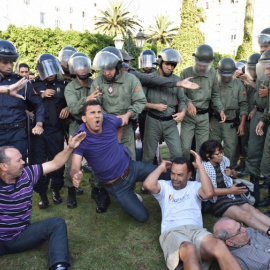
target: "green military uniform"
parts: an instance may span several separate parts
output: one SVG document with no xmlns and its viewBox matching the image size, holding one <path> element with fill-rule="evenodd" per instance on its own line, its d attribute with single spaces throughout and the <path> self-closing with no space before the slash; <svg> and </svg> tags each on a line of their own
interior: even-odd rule
<svg viewBox="0 0 270 270">
<path fill-rule="evenodd" d="M 86 99 L 90 94 L 90 88 L 93 81 L 93 80 L 89 78 L 86 86 L 82 86 L 77 79 L 75 79 L 68 84 L 65 89 L 64 93 L 68 108 L 71 115 L 71 121 L 69 127 L 69 135 L 73 136 L 76 132 L 79 126 L 82 122 L 81 118 L 82 114 L 81 110 L 86 101 Z M 72 180 L 69 174 L 71 166 L 72 156 L 71 156 L 68 161 L 66 165 L 65 176 L 65 182 L 68 187 L 72 187 L 73 185 Z M 99 186 L 96 182 L 95 186 Z"/>
<path fill-rule="evenodd" d="M 111 83 L 107 81 L 103 75 L 99 75 L 93 82 L 91 86 L 91 94 L 95 91 L 96 87 L 99 86 L 99 90 L 102 94 L 98 99 L 105 113 L 111 114 L 116 116 L 126 114 L 128 111 L 132 113 L 132 119 L 136 120 L 138 118 L 138 114 L 142 112 L 145 107 L 146 103 L 146 99 L 140 82 L 134 75 L 124 72 L 120 72 L 119 76 L 115 81 Z M 134 132 L 131 123 L 125 126 L 121 141 L 127 148 L 131 156 L 132 160 L 136 160 L 136 158 Z"/>
<path fill-rule="evenodd" d="M 225 111 L 226 119 L 225 123 L 219 123 L 219 114 L 215 105 L 212 106 L 214 112 L 211 118 L 211 124 L 212 130 L 210 134 L 210 139 L 213 140 L 223 141 L 224 151 L 224 155 L 229 158 L 231 164 L 233 164 L 236 151 L 238 144 L 238 137 L 237 132 L 238 126 L 232 128 L 231 126 L 239 116 L 237 114 L 238 110 L 240 116 L 248 114 L 248 107 L 246 91 L 244 84 L 240 80 L 232 78 L 232 81 L 226 84 L 220 83 L 218 84 L 219 89 L 220 99 Z"/>
<path fill-rule="evenodd" d="M 267 98 L 263 98 L 259 97 L 258 92 L 259 89 L 261 85 L 261 83 L 258 79 L 256 82 L 256 90 L 254 93 L 254 99 L 253 108 L 255 108 L 255 112 L 252 117 L 250 121 L 250 127 L 248 147 L 247 156 L 245 163 L 246 167 L 246 171 L 251 175 L 255 176 L 256 177 L 260 176 L 261 170 L 260 171 L 260 166 L 262 158 L 262 156 L 268 123 L 265 123 L 264 130 L 264 135 L 259 137 L 256 133 L 256 127 L 260 119 L 267 104 Z"/>
<path fill-rule="evenodd" d="M 181 76 L 182 79 L 185 79 L 189 77 L 193 77 L 193 82 L 198 84 L 200 88 L 195 90 L 185 89 L 185 94 L 188 99 L 188 102 L 192 102 L 197 109 L 197 115 L 194 117 L 192 117 L 187 113 L 181 125 L 181 142 L 183 154 L 184 157 L 189 159 L 191 146 L 194 135 L 195 135 L 196 145 L 196 151 L 198 152 L 203 142 L 207 141 L 209 137 L 209 116 L 208 112 L 210 99 L 218 112 L 218 113 L 222 111 L 223 107 L 221 103 L 218 89 L 216 72 L 214 68 L 210 68 L 209 72 L 202 76 L 197 75 L 193 70 L 192 66 L 183 70 Z"/>
<path fill-rule="evenodd" d="M 266 180 L 265 180 L 268 184 L 269 186 L 270 182 L 270 126 L 269 124 L 267 128 L 263 151 L 260 168 L 263 175 L 265 176 Z M 262 121 L 265 123 L 269 123 L 270 117 L 270 92 L 269 87 L 270 89 L 270 83 L 268 83 L 268 95 L 266 99 L 267 100 L 266 105 L 266 107 L 263 114 L 261 116 L 260 121 Z"/>
<path fill-rule="evenodd" d="M 149 109 L 146 118 L 144 139 L 143 150 L 143 162 L 152 163 L 155 156 L 158 144 L 160 139 L 163 138 L 165 141 L 170 151 L 170 159 L 173 159 L 182 155 L 180 139 L 178 130 L 175 122 L 172 117 L 175 112 L 176 101 L 179 100 L 179 110 L 186 109 L 186 99 L 180 87 L 171 87 L 171 88 L 159 86 L 154 87 L 150 86 L 147 91 L 147 102 L 156 104 L 160 103 L 164 104 L 168 106 L 166 110 L 162 112 L 153 109 Z M 176 80 L 180 80 L 181 79 L 177 76 L 173 74 L 170 77 Z M 152 72 L 153 76 L 160 76 L 159 71 Z"/>
</svg>

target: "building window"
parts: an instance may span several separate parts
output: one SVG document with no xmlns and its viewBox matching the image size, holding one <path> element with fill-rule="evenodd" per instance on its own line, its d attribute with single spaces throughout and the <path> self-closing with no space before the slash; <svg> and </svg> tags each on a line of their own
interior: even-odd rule
<svg viewBox="0 0 270 270">
<path fill-rule="evenodd" d="M 24 4 L 27 5 L 31 4 L 30 3 L 30 0 L 24 0 Z"/>
<path fill-rule="evenodd" d="M 55 7 L 55 11 L 58 12 L 60 11 L 60 7 Z"/>
<path fill-rule="evenodd" d="M 236 40 L 236 34 L 232 34 L 231 36 L 231 40 Z"/>
<path fill-rule="evenodd" d="M 40 12 L 40 23 L 43 24 L 45 23 L 45 13 L 44 12 Z"/>
<path fill-rule="evenodd" d="M 60 20 L 55 20 L 55 26 L 58 27 L 60 26 Z"/>
<path fill-rule="evenodd" d="M 97 5 L 97 3 L 94 3 L 94 7 L 98 6 Z"/>
<path fill-rule="evenodd" d="M 73 29 L 73 25 L 71 23 L 70 25 L 70 29 Z"/>
<path fill-rule="evenodd" d="M 236 2 L 233 0 L 231 0 L 231 4 L 234 4 Z"/>
<path fill-rule="evenodd" d="M 71 7 L 70 6 L 69 11 L 70 14 L 73 13 L 73 8 Z"/>
<path fill-rule="evenodd" d="M 209 9 L 209 4 L 210 3 L 206 2 L 206 9 Z"/>
<path fill-rule="evenodd" d="M 85 16 L 85 12 L 83 10 L 82 15 L 83 19 Z"/>
</svg>

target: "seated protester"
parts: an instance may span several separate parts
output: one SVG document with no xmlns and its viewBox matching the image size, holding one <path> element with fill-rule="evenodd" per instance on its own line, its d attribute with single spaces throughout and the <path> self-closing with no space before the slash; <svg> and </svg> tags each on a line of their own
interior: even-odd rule
<svg viewBox="0 0 270 270">
<path fill-rule="evenodd" d="M 237 174 L 235 171 L 230 169 L 230 164 L 229 159 L 223 156 L 223 149 L 220 141 L 210 140 L 203 143 L 200 149 L 200 155 L 203 161 L 202 164 L 212 183 L 214 190 L 214 196 L 210 199 L 213 204 L 212 209 L 212 214 L 217 217 L 223 216 L 224 217 L 228 217 L 244 223 L 249 226 L 264 233 L 268 232 L 270 225 L 270 218 L 265 215 L 242 199 L 240 195 L 246 192 L 247 190 L 245 186 L 237 186 L 239 183 L 233 183 L 232 177 Z M 201 177 L 197 171 L 196 180 L 201 182 Z"/>
<path fill-rule="evenodd" d="M 207 261 L 216 258 L 221 269 L 242 269 L 237 261 L 229 251 L 224 243 L 216 238 L 203 228 L 201 209 L 201 200 L 206 200 L 212 197 L 214 192 L 211 182 L 202 165 L 201 159 L 196 152 L 191 151 L 195 158 L 194 166 L 198 171 L 202 180 L 201 183 L 187 180 L 191 177 L 191 165 L 188 159 L 182 158 L 175 158 L 172 163 L 168 161 L 163 161 L 146 179 L 143 184 L 144 188 L 150 191 L 158 201 L 161 207 L 162 214 L 161 235 L 159 239 L 163 251 L 167 266 L 170 270 L 174 270 L 178 265 L 179 261 L 183 263 L 184 269 L 190 269 L 195 270 L 200 269 L 208 269 L 209 262 L 204 262 L 201 268 L 200 263 L 201 259 Z M 161 174 L 166 171 L 171 166 L 171 181 L 158 180 Z"/>
<path fill-rule="evenodd" d="M 85 133 L 81 133 L 75 137 L 69 139 L 69 144 L 66 149 L 56 155 L 53 160 L 41 164 L 24 167 L 25 162 L 23 161 L 21 153 L 17 149 L 12 146 L 6 146 L 0 147 L 0 241 L 0 256 L 8 254 L 22 252 L 34 248 L 38 245 L 47 240 L 48 242 L 48 250 L 49 270 L 63 270 L 68 269 L 70 263 L 67 234 L 67 228 L 64 220 L 59 218 L 53 217 L 31 224 L 30 225 L 33 196 L 33 187 L 43 174 L 47 174 L 62 167 L 67 161 L 74 148 L 76 148 L 85 137 Z"/>
<path fill-rule="evenodd" d="M 219 239 L 225 242 L 229 249 L 236 258 L 240 264 L 243 270 L 261 270 L 270 269 L 270 257 L 269 248 L 270 240 L 268 234 L 264 234 L 260 232 L 249 227 L 245 228 L 243 224 L 229 218 L 221 218 L 214 226 L 213 231 L 214 235 Z"/>
</svg>

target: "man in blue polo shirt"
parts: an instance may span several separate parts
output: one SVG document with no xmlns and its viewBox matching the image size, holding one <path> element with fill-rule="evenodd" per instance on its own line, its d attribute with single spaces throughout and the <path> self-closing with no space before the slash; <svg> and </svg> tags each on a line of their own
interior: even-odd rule
<svg viewBox="0 0 270 270">
<path fill-rule="evenodd" d="M 24 167 L 25 161 L 23 161 L 21 152 L 12 146 L 6 146 L 0 147 L 0 256 L 8 254 L 22 252 L 34 248 L 41 243 L 47 240 L 49 242 L 48 247 L 49 270 L 64 270 L 68 269 L 70 262 L 68 246 L 67 231 L 66 225 L 64 220 L 59 218 L 48 218 L 30 225 L 33 195 L 33 187 L 43 174 L 47 174 L 60 168 L 66 163 L 74 148 L 76 148 L 85 137 L 85 132 L 69 139 L 69 145 L 61 152 L 56 155 L 54 159 L 42 164 Z"/>
<path fill-rule="evenodd" d="M 149 215 L 148 211 L 140 201 L 134 192 L 134 186 L 136 182 L 142 181 L 158 166 L 151 164 L 146 164 L 141 162 L 137 162 L 130 159 L 130 155 L 127 149 L 123 144 L 119 143 L 117 134 L 118 128 L 123 125 L 122 118 L 107 114 L 103 115 L 99 101 L 92 100 L 85 103 L 82 112 L 82 119 L 84 123 L 80 126 L 77 132 L 86 132 L 86 138 L 77 149 L 73 151 L 71 171 L 71 176 L 75 187 L 79 186 L 82 176 L 82 172 L 80 171 L 82 158 L 84 157 L 95 172 L 98 178 L 103 182 L 106 189 L 112 196 L 119 206 L 140 222 L 147 222 Z M 162 179 L 170 179 L 170 173 L 161 175 Z"/>
</svg>

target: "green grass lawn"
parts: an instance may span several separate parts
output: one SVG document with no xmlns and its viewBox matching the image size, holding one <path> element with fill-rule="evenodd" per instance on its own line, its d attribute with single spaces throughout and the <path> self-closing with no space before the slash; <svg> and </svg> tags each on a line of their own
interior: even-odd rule
<svg viewBox="0 0 270 270">
<path fill-rule="evenodd" d="M 36 193 L 34 196 L 32 218 L 32 223 L 50 217 L 55 216 L 64 218 L 67 224 L 72 267 L 69 269 L 114 270 L 166 270 L 163 254 L 158 241 L 160 233 L 161 214 L 159 204 L 150 194 L 142 195 L 144 204 L 148 208 L 150 215 L 149 221 L 145 224 L 139 223 L 118 207 L 113 200 L 106 214 L 96 214 L 95 209 L 95 202 L 90 198 L 91 190 L 90 186 L 88 182 L 89 174 L 85 174 L 82 186 L 84 190 L 84 194 L 77 197 L 78 207 L 74 209 L 66 208 L 67 188 L 62 188 L 61 195 L 64 201 L 61 205 L 54 205 L 50 197 L 50 207 L 41 211 L 37 206 L 39 199 Z M 47 242 L 33 250 L 19 254 L 3 256 L 0 260 L 0 270 L 39 270 L 48 269 L 47 258 Z M 203 215 L 204 225 L 208 230 L 212 231 L 212 225 L 218 219 L 209 215 Z M 168 150 L 162 147 L 162 157 L 168 160 Z M 213 262 L 210 269 L 215 270 L 219 269 L 216 262 Z M 136 190 L 140 194 L 141 183 L 138 183 Z M 264 211 L 267 209 L 259 209 Z"/>
</svg>

